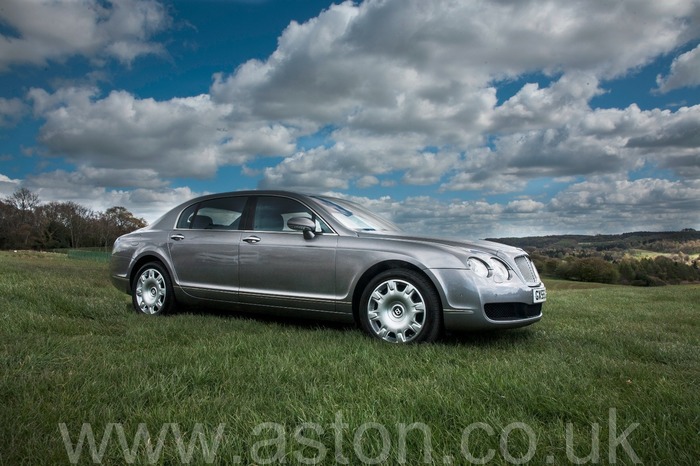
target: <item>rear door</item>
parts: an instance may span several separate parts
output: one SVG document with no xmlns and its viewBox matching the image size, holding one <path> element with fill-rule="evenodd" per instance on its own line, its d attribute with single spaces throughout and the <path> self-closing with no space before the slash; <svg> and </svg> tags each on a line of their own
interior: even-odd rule
<svg viewBox="0 0 700 466">
<path fill-rule="evenodd" d="M 247 198 L 243 196 L 229 196 L 200 202 L 186 209 L 181 215 L 176 228 L 171 233 L 169 239 L 169 250 L 175 270 L 176 280 L 186 293 L 194 297 L 230 302 L 237 301 L 239 284 L 239 247 L 242 233 L 238 229 Z"/>
</svg>

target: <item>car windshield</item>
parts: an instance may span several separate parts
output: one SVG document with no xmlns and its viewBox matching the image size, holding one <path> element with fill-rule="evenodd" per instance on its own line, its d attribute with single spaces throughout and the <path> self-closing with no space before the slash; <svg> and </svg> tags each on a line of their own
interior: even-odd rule
<svg viewBox="0 0 700 466">
<path fill-rule="evenodd" d="M 357 231 L 401 231 L 398 227 L 389 221 L 382 218 L 361 206 L 352 202 L 338 199 L 331 198 L 313 197 L 330 211 L 334 218 L 344 226 L 349 229 Z"/>
</svg>

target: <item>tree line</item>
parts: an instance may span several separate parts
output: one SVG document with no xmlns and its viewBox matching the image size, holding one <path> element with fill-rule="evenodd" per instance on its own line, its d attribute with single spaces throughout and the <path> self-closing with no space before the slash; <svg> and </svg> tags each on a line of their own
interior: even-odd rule
<svg viewBox="0 0 700 466">
<path fill-rule="evenodd" d="M 626 258 L 621 260 L 609 261 L 597 256 L 581 257 L 568 256 L 562 259 L 549 257 L 534 253 L 532 257 L 539 271 L 545 275 L 568 280 L 641 286 L 661 286 L 669 284 L 694 283 L 700 282 L 700 264 L 697 259 L 688 264 L 681 261 L 675 261 L 665 256 L 638 259 Z"/>
<path fill-rule="evenodd" d="M 37 194 L 25 188 L 20 188 L 11 195 L 0 200 L 0 249 L 30 249 L 45 250 L 65 248 L 92 248 L 97 247 L 110 248 L 117 237 L 148 225 L 144 219 L 136 217 L 124 207 L 114 206 L 103 212 L 95 211 L 73 202 L 54 202 L 42 203 Z"/>
<path fill-rule="evenodd" d="M 685 228 L 679 231 L 657 232 L 632 232 L 620 234 L 598 235 L 554 235 L 535 237 L 494 239 L 497 241 L 524 249 L 530 253 L 540 273 L 547 276 L 569 280 L 641 286 L 656 286 L 668 284 L 700 283 L 700 232 L 690 228 Z"/>
</svg>

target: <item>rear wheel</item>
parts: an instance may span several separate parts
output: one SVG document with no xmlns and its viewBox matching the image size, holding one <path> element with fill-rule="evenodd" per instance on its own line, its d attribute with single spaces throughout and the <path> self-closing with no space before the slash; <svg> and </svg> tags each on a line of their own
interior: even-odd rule
<svg viewBox="0 0 700 466">
<path fill-rule="evenodd" d="M 152 262 L 146 264 L 140 268 L 134 280 L 132 288 L 132 304 L 137 313 L 152 315 L 157 315 L 167 313 L 172 309 L 174 302 L 174 295 L 171 280 L 167 271 L 163 265 L 157 262 Z"/>
<path fill-rule="evenodd" d="M 393 343 L 413 343 L 435 341 L 441 330 L 441 312 L 439 296 L 426 278 L 411 270 L 398 269 L 383 272 L 370 281 L 363 293 L 360 303 L 360 319 L 363 329 L 372 336 Z"/>
</svg>

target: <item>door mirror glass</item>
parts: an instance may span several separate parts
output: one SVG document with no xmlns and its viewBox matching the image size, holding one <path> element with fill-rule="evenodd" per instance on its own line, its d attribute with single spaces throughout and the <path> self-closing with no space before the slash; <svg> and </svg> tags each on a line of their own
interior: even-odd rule
<svg viewBox="0 0 700 466">
<path fill-rule="evenodd" d="M 308 230 L 312 232 L 315 230 L 316 226 L 315 222 L 312 219 L 304 217 L 293 217 L 288 220 L 287 225 L 291 229 L 297 231 L 304 231 Z"/>
</svg>

